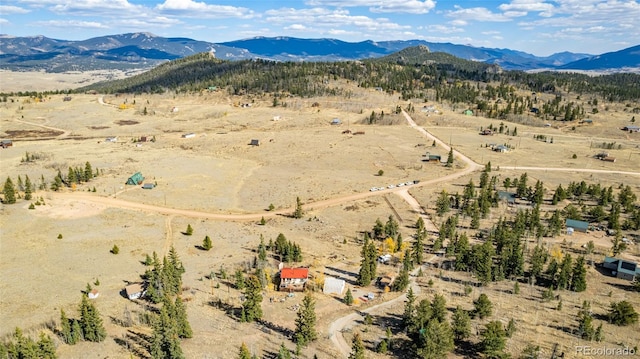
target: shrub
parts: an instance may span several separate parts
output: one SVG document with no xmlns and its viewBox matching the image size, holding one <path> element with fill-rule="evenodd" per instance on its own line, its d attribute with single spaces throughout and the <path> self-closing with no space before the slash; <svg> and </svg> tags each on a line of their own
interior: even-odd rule
<svg viewBox="0 0 640 359">
<path fill-rule="evenodd" d="M 119 249 L 117 245 L 114 245 L 110 251 L 113 254 L 117 255 L 119 253 Z"/>
</svg>

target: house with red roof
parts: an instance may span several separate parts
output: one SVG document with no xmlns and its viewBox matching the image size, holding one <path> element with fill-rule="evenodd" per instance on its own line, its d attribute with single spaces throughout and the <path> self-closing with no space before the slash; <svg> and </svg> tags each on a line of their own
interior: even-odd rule
<svg viewBox="0 0 640 359">
<path fill-rule="evenodd" d="M 309 268 L 282 268 L 280 272 L 280 282 L 279 291 L 303 291 L 308 280 L 309 274 Z"/>
</svg>

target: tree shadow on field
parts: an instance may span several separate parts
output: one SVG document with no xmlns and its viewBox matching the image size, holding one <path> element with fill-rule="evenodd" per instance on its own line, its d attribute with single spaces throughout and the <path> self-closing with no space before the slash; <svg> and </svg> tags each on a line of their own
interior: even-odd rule
<svg viewBox="0 0 640 359">
<path fill-rule="evenodd" d="M 476 345 L 467 340 L 461 340 L 455 342 L 455 346 L 454 353 L 455 353 L 465 358 L 469 358 L 474 359 L 480 358 L 479 354 L 480 348 Z"/>
<path fill-rule="evenodd" d="M 257 325 L 265 327 L 260 329 L 266 332 L 268 332 L 263 329 L 269 329 L 268 330 L 277 332 L 289 339 L 292 339 L 294 336 L 294 331 L 288 328 L 279 325 L 269 321 L 263 319 L 259 319 L 256 321 Z"/>
<path fill-rule="evenodd" d="M 230 304 L 222 301 L 223 300 L 219 299 L 217 300 L 213 300 L 208 302 L 209 305 L 215 308 L 217 308 L 223 311 L 231 318 L 235 320 L 240 321 L 241 308 L 237 308 Z"/>
<path fill-rule="evenodd" d="M 607 284 L 618 289 L 621 289 L 630 292 L 635 292 L 636 290 L 630 281 L 629 285 L 619 284 L 621 283 L 616 283 L 606 282 L 606 284 Z"/>
</svg>

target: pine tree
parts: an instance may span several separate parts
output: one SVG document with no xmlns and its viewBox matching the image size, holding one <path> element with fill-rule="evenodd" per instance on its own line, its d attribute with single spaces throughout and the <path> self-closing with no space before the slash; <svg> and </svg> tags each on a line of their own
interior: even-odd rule
<svg viewBox="0 0 640 359">
<path fill-rule="evenodd" d="M 85 180 L 88 181 L 94 177 L 93 174 L 93 170 L 91 165 L 88 161 L 85 163 L 84 176 Z"/>
<path fill-rule="evenodd" d="M 25 191 L 24 189 L 25 194 L 24 199 L 27 200 L 31 200 L 32 198 L 32 196 L 33 186 L 29 177 L 27 176 L 25 176 Z"/>
<path fill-rule="evenodd" d="M 446 167 L 452 167 L 454 162 L 454 158 L 453 149 L 454 148 L 450 147 L 450 151 L 449 151 L 446 163 Z"/>
<path fill-rule="evenodd" d="M 603 325 L 601 322 L 598 327 L 596 329 L 594 335 L 594 339 L 596 342 L 600 342 L 604 340 L 603 331 Z"/>
<path fill-rule="evenodd" d="M 83 295 L 80 307 L 80 327 L 81 327 L 84 340 L 95 342 L 102 342 L 106 337 L 106 331 L 97 309 L 93 303 L 89 301 L 86 295 Z"/>
<path fill-rule="evenodd" d="M 38 359 L 53 359 L 57 358 L 56 352 L 56 348 L 54 343 L 50 336 L 43 334 L 45 333 L 40 333 L 39 340 L 37 343 L 38 347 Z"/>
<path fill-rule="evenodd" d="M 560 266 L 560 271 L 557 277 L 556 286 L 557 289 L 568 289 L 570 285 L 572 269 L 572 259 L 570 255 L 566 254 L 563 258 L 562 262 Z"/>
<path fill-rule="evenodd" d="M 76 175 L 76 173 L 72 167 L 69 167 L 68 172 L 67 179 L 67 183 L 70 187 L 72 184 L 76 184 L 78 183 L 78 179 Z"/>
<path fill-rule="evenodd" d="M 175 300 L 174 308 L 174 319 L 177 325 L 177 335 L 181 338 L 192 338 L 193 334 L 190 324 L 187 318 L 186 306 L 178 295 Z"/>
<path fill-rule="evenodd" d="M 8 176 L 5 182 L 3 192 L 4 198 L 3 203 L 8 204 L 12 204 L 16 203 L 16 197 L 15 193 L 16 191 L 12 181 Z"/>
<path fill-rule="evenodd" d="M 77 340 L 76 341 L 77 337 L 74 337 L 72 332 L 71 321 L 67 318 L 65 313 L 63 309 L 61 309 L 61 319 L 60 317 L 61 323 L 61 328 L 60 332 L 63 342 L 70 345 L 76 344 Z"/>
<path fill-rule="evenodd" d="M 441 322 L 437 320 L 430 320 L 426 326 L 425 330 L 420 332 L 420 338 L 417 351 L 421 358 L 428 359 L 439 359 L 447 357 L 447 353 L 451 352 L 454 348 L 454 340 L 451 328 L 448 322 Z"/>
<path fill-rule="evenodd" d="M 400 272 L 398 276 L 393 282 L 391 286 L 391 289 L 396 292 L 401 292 L 405 290 L 409 285 L 409 274 L 407 269 L 403 267 Z"/>
<path fill-rule="evenodd" d="M 285 342 L 282 342 L 280 347 L 279 348 L 278 355 L 277 353 L 276 359 L 292 359 L 291 356 L 289 349 L 287 349 L 284 343 Z"/>
<path fill-rule="evenodd" d="M 266 246 L 265 245 L 263 236 L 261 234 L 260 239 L 260 243 L 258 247 L 258 259 L 263 262 L 267 260 Z"/>
<path fill-rule="evenodd" d="M 482 339 L 481 343 L 482 352 L 489 358 L 499 358 L 503 357 L 506 344 L 506 334 L 503 327 L 502 323 L 499 321 L 492 321 L 487 324 L 485 329 L 482 335 Z"/>
<path fill-rule="evenodd" d="M 299 219 L 303 217 L 304 213 L 303 208 L 302 210 L 302 205 L 301 201 L 299 197 L 296 197 L 296 204 L 293 216 L 294 218 Z"/>
<path fill-rule="evenodd" d="M 443 296 L 439 294 L 435 294 L 431 304 L 431 319 L 437 320 L 441 322 L 446 322 L 447 311 L 446 304 L 446 300 Z"/>
<path fill-rule="evenodd" d="M 352 342 L 352 350 L 348 357 L 348 359 L 365 359 L 365 348 L 360 336 L 357 332 L 353 337 Z"/>
<path fill-rule="evenodd" d="M 344 300 L 345 304 L 346 304 L 350 306 L 353 304 L 354 300 L 354 298 L 350 289 L 351 288 L 349 288 L 346 293 L 343 300 Z"/>
<path fill-rule="evenodd" d="M 415 303 L 416 298 L 412 288 L 409 288 L 407 293 L 406 300 L 402 317 L 402 322 L 404 327 L 407 328 L 407 331 L 410 332 L 414 331 L 416 329 L 414 324 L 415 322 L 415 316 L 416 312 Z"/>
<path fill-rule="evenodd" d="M 571 282 L 571 290 L 576 292 L 580 292 L 585 291 L 587 287 L 586 276 L 586 269 L 584 263 L 584 257 L 580 256 L 576 261 L 574 266 L 573 271 Z"/>
<path fill-rule="evenodd" d="M 295 336 L 302 346 L 306 346 L 308 343 L 317 339 L 317 332 L 315 328 L 316 323 L 315 302 L 311 292 L 307 292 L 303 300 L 301 309 L 297 313 Z"/>
<path fill-rule="evenodd" d="M 638 322 L 638 318 L 639 316 L 632 305 L 632 304 L 627 301 L 621 301 L 617 302 L 611 303 L 610 309 L 608 315 L 609 321 L 614 324 L 620 326 L 625 326 L 633 324 Z"/>
<path fill-rule="evenodd" d="M 193 229 L 191 225 L 189 223 L 186 230 L 184 233 L 186 235 L 191 236 L 193 233 Z"/>
<path fill-rule="evenodd" d="M 471 324 L 469 314 L 459 306 L 457 306 L 452 318 L 452 327 L 454 335 L 456 340 L 460 340 L 465 339 L 469 337 L 471 333 Z"/>
<path fill-rule="evenodd" d="M 207 251 L 209 251 L 212 247 L 212 243 L 210 237 L 207 235 L 206 235 L 203 241 L 202 248 Z"/>
<path fill-rule="evenodd" d="M 242 310 L 244 315 L 247 322 L 252 322 L 262 318 L 263 313 L 261 307 L 261 305 L 263 298 L 261 294 L 262 287 L 261 286 L 260 281 L 257 276 L 253 275 L 246 281 L 245 298 Z"/>
<path fill-rule="evenodd" d="M 487 295 L 483 293 L 478 297 L 478 299 L 474 301 L 475 310 L 475 314 L 481 319 L 488 317 L 492 315 L 492 304 Z"/>
</svg>

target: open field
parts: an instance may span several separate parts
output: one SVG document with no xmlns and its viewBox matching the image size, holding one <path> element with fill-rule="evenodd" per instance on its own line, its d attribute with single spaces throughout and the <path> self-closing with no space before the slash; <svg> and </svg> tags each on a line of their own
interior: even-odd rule
<svg viewBox="0 0 640 359">
<path fill-rule="evenodd" d="M 421 183 L 407 188 L 438 226 L 442 220 L 434 215 L 435 198 L 442 189 L 459 193 L 471 177 L 478 184 L 478 172 L 449 181 L 437 182 L 467 168 L 458 159 L 452 168 L 421 161 L 426 151 L 446 158 L 448 151 L 408 125 L 403 116 L 390 114 L 398 103 L 397 97 L 340 83 L 353 89 L 353 98 L 286 99 L 287 107 L 273 107 L 270 97 L 233 98 L 221 93 L 121 96 L 73 95 L 71 101 L 63 101 L 63 96 L 48 96 L 43 103 L 22 98 L 0 104 L 0 131 L 14 139 L 14 146 L 0 151 L 2 175 L 28 177 L 39 186 L 43 175 L 48 186 L 59 169 L 64 175 L 69 167 L 83 167 L 86 161 L 101 174 L 90 182 L 60 193 L 37 191 L 46 204 L 29 211 L 29 201 L 0 207 L 0 336 L 7 336 L 17 325 L 33 333 L 49 320 L 59 321 L 60 308 L 75 317 L 82 289 L 99 278 L 100 297 L 96 301 L 110 337 L 100 344 L 58 345 L 59 358 L 129 357 L 126 347 L 139 348 L 129 331 L 146 334 L 148 327 L 123 328 L 117 324 L 126 311 L 143 314 L 145 305 L 125 299 L 120 292 L 128 282 L 137 282 L 146 269 L 141 261 L 155 250 L 161 257 L 174 245 L 184 264 L 184 295 L 195 336 L 181 344 L 187 357 L 233 358 L 244 341 L 255 354 L 277 353 L 281 341 L 293 350 L 294 346 L 284 335 L 295 328 L 292 306 L 301 302 L 302 294 L 284 300 L 285 294 L 266 290 L 263 308 L 271 329 L 238 322 L 210 304 L 220 299 L 240 306 L 240 293 L 222 279 L 210 280 L 208 276 L 224 267 L 229 274 L 253 260 L 261 235 L 268 241 L 281 233 L 302 247 L 304 265 L 312 266 L 311 272 L 343 277 L 358 297 L 378 289 L 353 287 L 360 260 L 359 231 L 371 229 L 377 217 L 384 221 L 391 215 L 399 221 L 403 237 L 408 240 L 419 215 L 398 192 L 399 188 L 369 193 L 369 189 L 418 179 Z M 548 197 L 559 183 L 582 180 L 615 186 L 627 184 L 640 194 L 640 165 L 639 134 L 626 134 L 618 129 L 629 121 L 622 112 L 601 113 L 592 127 L 580 126 L 573 130 L 504 123 L 518 128 L 518 136 L 478 136 L 480 126 L 498 125 L 500 121 L 464 116 L 443 107 L 440 115 L 411 114 L 417 123 L 481 165 L 489 161 L 501 179 L 520 176 L 523 167 L 545 167 L 633 172 L 637 174 L 531 170 L 528 178 L 544 180 Z M 459 296 L 464 283 L 474 281 L 468 274 L 428 269 L 419 280 L 425 298 L 436 292 L 445 294 L 449 310 L 460 304 L 467 310 L 480 292 L 487 293 L 498 309 L 492 319 L 517 319 L 518 331 L 509 342 L 509 352 L 517 355 L 528 341 L 540 345 L 548 357 L 553 343 L 560 342 L 569 359 L 576 357 L 570 348 L 586 343 L 569 333 L 576 326 L 575 315 L 583 299 L 591 297 L 594 313 L 602 315 L 611 300 L 629 300 L 639 309 L 640 294 L 625 290 L 624 282 L 589 269 L 587 293 L 560 292 L 565 307 L 560 313 L 554 310 L 557 300 L 545 304 L 539 299 L 543 288 L 523 285 L 520 296 L 508 294 L 514 283 L 506 281 L 475 289 L 470 298 Z M 328 338 L 328 326 L 335 320 L 354 311 L 338 299 L 317 293 L 318 341 L 302 351 L 304 357 L 333 358 L 341 354 Z M 548 243 L 577 254 L 582 244 L 594 239 L 600 259 L 610 245 L 601 232 L 557 237 Z M 640 342 L 639 327 L 620 328 L 605 323 L 605 346 L 631 345 Z M 618 159 L 615 163 L 594 160 L 594 143 L 617 142 L 623 147 L 609 152 Z M 373 316 L 387 322 L 398 337 L 397 314 L 403 311 L 401 302 Z M 158 187 L 149 190 L 123 184 L 137 170 Z M 390 125 L 365 125 L 361 122 L 372 111 L 384 111 Z M 309 209 L 302 220 L 288 217 L 297 196 Z M 381 328 L 369 328 L 364 336 L 370 349 L 385 335 Z M 515 144 L 516 150 L 500 154 L 482 146 L 491 142 Z M 482 225 L 486 226 L 512 209 L 501 205 Z M 209 253 L 197 248 L 206 234 L 214 241 Z M 533 133 L 555 137 L 553 144 L 533 140 Z M 628 258 L 640 258 L 638 246 L 625 251 Z M 21 162 L 27 152 L 40 155 L 35 162 Z M 181 234 L 189 224 L 195 229 L 192 237 Z M 381 266 L 379 273 L 398 270 L 392 266 Z M 365 331 L 362 323 L 355 324 L 349 331 Z M 132 142 L 144 135 L 155 142 Z M 121 250 L 117 256 L 109 252 L 115 243 Z M 331 126 L 332 118 L 340 118 L 342 125 Z M 386 357 L 369 351 L 367 358 Z M 364 135 L 341 134 L 347 129 Z M 385 301 L 399 294 L 385 293 Z M 248 145 L 254 139 L 261 141 L 259 146 Z M 117 137 L 117 142 L 106 142 L 106 137 Z M 431 278 L 435 283 L 431 289 L 425 283 Z M 272 275 L 278 263 L 272 258 Z M 270 203 L 276 208 L 273 212 L 266 211 Z M 266 226 L 257 223 L 265 215 Z M 234 106 L 250 102 L 251 107 Z M 194 138 L 180 137 L 193 132 Z"/>
</svg>

